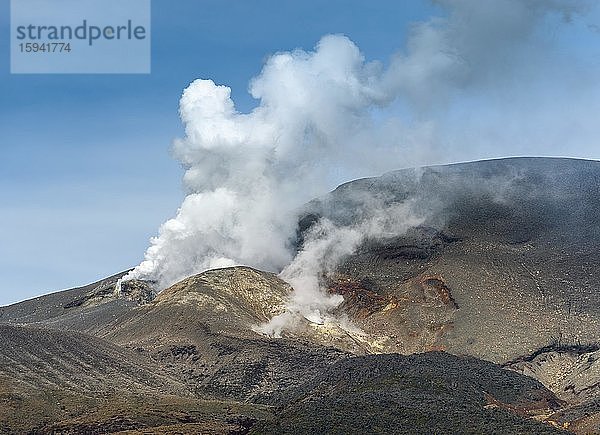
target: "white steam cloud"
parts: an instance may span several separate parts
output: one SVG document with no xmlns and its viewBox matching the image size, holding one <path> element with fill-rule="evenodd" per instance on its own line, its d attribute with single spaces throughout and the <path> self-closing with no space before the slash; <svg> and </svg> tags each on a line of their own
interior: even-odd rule
<svg viewBox="0 0 600 435">
<path fill-rule="evenodd" d="M 301 317 L 318 324 L 335 321 L 327 312 L 336 307 L 344 300 L 341 295 L 328 295 L 322 289 L 323 279 L 335 272 L 340 260 L 354 252 L 367 239 L 382 239 L 399 235 L 424 222 L 424 217 L 419 216 L 413 209 L 411 200 L 401 204 L 385 205 L 383 201 L 371 201 L 367 198 L 366 202 L 374 206 L 373 212 L 356 224 L 339 226 L 324 218 L 310 228 L 305 235 L 302 249 L 290 264 L 279 275 L 294 288 L 294 292 L 288 304 L 286 312 L 275 317 L 269 322 L 256 328 L 257 331 L 270 336 L 279 337 L 284 329 L 298 321 Z"/>
<path fill-rule="evenodd" d="M 208 269 L 241 264 L 278 272 L 296 289 L 289 310 L 318 320 L 340 301 L 322 294 L 318 276 L 335 266 L 341 257 L 354 251 L 364 238 L 403 232 L 420 220 L 411 213 L 409 204 L 395 208 L 350 227 L 339 228 L 325 221 L 316 226 L 297 257 L 289 245 L 295 234 L 298 211 L 303 204 L 343 180 L 413 165 L 479 157 L 470 144 L 481 141 L 483 154 L 489 136 L 481 129 L 493 118 L 499 131 L 505 131 L 503 123 L 513 126 L 511 135 L 498 132 L 493 139 L 516 146 L 539 135 L 529 121 L 514 121 L 531 109 L 526 103 L 536 92 L 535 83 L 545 80 L 538 75 L 557 59 L 542 29 L 571 20 L 574 14 L 585 11 L 585 3 L 563 0 L 437 0 L 448 15 L 413 25 L 406 48 L 393 56 L 387 66 L 380 62 L 367 62 L 353 41 L 341 35 L 324 36 L 313 51 L 296 50 L 273 55 L 250 85 L 250 94 L 260 102 L 250 113 L 239 113 L 230 97 L 230 89 L 208 80 L 195 80 L 183 93 L 179 111 L 185 127 L 185 138 L 175 141 L 174 152 L 185 168 L 184 183 L 189 193 L 174 218 L 163 224 L 140 265 L 125 279 L 140 278 L 155 280 L 161 289 L 183 278 Z M 552 121 L 559 111 L 549 113 L 536 111 L 551 126 L 566 126 Z M 533 148 L 516 148 L 512 154 L 532 153 Z M 576 97 L 563 101 L 568 106 L 583 102 Z M 465 132 L 471 128 L 479 134 L 476 141 Z M 468 107 L 483 114 L 463 116 Z M 581 120 L 587 127 L 596 120 Z M 503 154 L 511 151 L 508 146 L 500 149 Z M 572 134 L 573 141 L 585 139 Z M 569 90 L 567 83 L 558 92 Z"/>
<path fill-rule="evenodd" d="M 230 89 L 207 80 L 195 80 L 183 93 L 180 110 L 186 129 L 186 137 L 174 143 L 175 154 L 186 168 L 184 183 L 191 192 L 185 199 L 176 217 L 163 225 L 146 254 L 146 260 L 130 275 L 155 278 L 164 286 L 191 274 L 211 268 L 240 264 L 247 264 L 267 270 L 280 270 L 292 260 L 289 242 L 295 231 L 296 221 L 294 214 L 301 205 L 323 191 L 329 170 L 336 165 L 337 154 L 351 152 L 353 137 L 367 127 L 367 109 L 381 102 L 372 66 L 365 63 L 357 47 L 344 36 L 327 36 L 321 40 L 314 54 L 301 51 L 278 54 L 268 61 L 259 77 L 252 81 L 251 92 L 262 104 L 249 114 L 237 113 L 230 97 Z"/>
</svg>

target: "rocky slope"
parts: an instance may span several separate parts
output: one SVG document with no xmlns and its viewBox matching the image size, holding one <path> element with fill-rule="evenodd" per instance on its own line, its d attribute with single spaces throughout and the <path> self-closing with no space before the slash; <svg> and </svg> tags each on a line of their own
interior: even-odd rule
<svg viewBox="0 0 600 435">
<path fill-rule="evenodd" d="M 325 433 L 332 434 L 361 433 L 400 433 L 404 434 L 425 433 L 561 433 L 550 425 L 541 425 L 533 419 L 524 420 L 524 416 L 542 416 L 550 410 L 561 407 L 556 397 L 534 380 L 502 369 L 495 365 L 472 358 L 462 358 L 442 353 L 433 352 L 405 357 L 395 354 L 351 358 L 336 363 L 300 388 L 290 392 L 282 400 L 283 406 L 274 420 L 258 425 L 255 432 L 278 433 Z M 347 412 L 353 408 L 357 412 Z"/>
<path fill-rule="evenodd" d="M 342 225 L 351 225 L 397 203 L 411 202 L 414 214 L 422 217 L 422 225 L 396 237 L 382 237 L 366 241 L 356 254 L 344 259 L 337 272 L 329 277 L 329 290 L 346 296 L 344 309 L 364 330 L 374 334 L 393 335 L 384 350 L 407 352 L 431 349 L 442 349 L 502 362 L 533 352 L 559 337 L 566 342 L 592 342 L 600 336 L 600 293 L 596 291 L 595 273 L 600 266 L 600 163 L 569 159 L 520 158 L 487 161 L 395 172 L 376 178 L 347 183 L 328 196 L 310 205 L 307 216 L 329 218 Z"/>
<path fill-rule="evenodd" d="M 0 330 L 3 345 L 0 349 L 0 431 L 7 433 L 108 433 L 124 431 L 135 433 L 361 433 L 369 432 L 404 433 L 454 432 L 459 428 L 480 433 L 560 433 L 553 425 L 536 421 L 562 405 L 554 394 L 532 379 L 479 360 L 438 353 L 416 355 L 404 357 L 398 355 L 338 358 L 339 362 L 327 367 L 315 367 L 297 382 L 290 384 L 281 381 L 265 405 L 257 404 L 264 399 L 240 400 L 244 391 L 221 391 L 222 395 L 237 396 L 239 400 L 209 399 L 207 391 L 182 382 L 183 367 L 149 357 L 143 350 L 129 350 L 85 334 L 20 326 L 2 326 Z M 247 362 L 242 359 L 230 362 L 229 378 L 236 384 Z M 313 354 L 298 355 L 299 362 L 314 363 L 316 349 L 312 349 Z M 273 349 L 265 358 L 279 359 L 278 349 Z M 244 380 L 250 384 L 258 378 L 253 376 Z M 194 356 L 201 361 L 201 353 Z"/>
<path fill-rule="evenodd" d="M 122 289 L 121 293 L 117 293 L 116 284 L 119 279 L 125 275 L 127 271 L 85 286 L 41 296 L 36 298 L 4 307 L 0 307 L 0 323 L 19 324 L 34 324 L 55 329 L 62 329 L 91 332 L 99 330 L 108 323 L 112 322 L 121 315 L 138 306 L 150 302 L 156 295 L 150 284 L 137 281 L 128 282 Z"/>
<path fill-rule="evenodd" d="M 187 424 L 198 431 L 220 433 L 243 430 L 248 419 L 264 419 L 271 414 L 263 407 L 226 401 L 209 401 L 198 398 L 178 378 L 163 367 L 159 367 L 142 354 L 81 333 L 17 326 L 0 326 L 0 433 L 107 433 L 129 429 Z"/>
</svg>

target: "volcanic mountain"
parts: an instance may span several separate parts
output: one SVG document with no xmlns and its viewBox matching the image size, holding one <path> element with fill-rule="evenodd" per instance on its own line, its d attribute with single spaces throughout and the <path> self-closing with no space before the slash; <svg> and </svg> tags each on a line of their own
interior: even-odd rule
<svg viewBox="0 0 600 435">
<path fill-rule="evenodd" d="M 333 314 L 341 321 L 322 324 L 302 319 L 278 338 L 263 335 L 257 326 L 286 311 L 286 302 L 294 290 L 276 275 L 246 267 L 212 270 L 188 278 L 157 294 L 145 281 L 131 281 L 115 286 L 122 273 L 88 286 L 47 295 L 0 309 L 0 432 L 63 433 L 150 433 L 517 433 L 600 432 L 600 299 L 594 278 L 600 263 L 600 163 L 575 159 L 513 158 L 395 171 L 379 177 L 352 181 L 304 206 L 298 225 L 296 248 L 301 252 L 312 227 L 325 218 L 341 227 L 354 225 L 397 206 L 408 205 L 420 223 L 400 232 L 368 237 L 333 270 L 320 277 L 327 292 L 344 298 Z"/>
</svg>

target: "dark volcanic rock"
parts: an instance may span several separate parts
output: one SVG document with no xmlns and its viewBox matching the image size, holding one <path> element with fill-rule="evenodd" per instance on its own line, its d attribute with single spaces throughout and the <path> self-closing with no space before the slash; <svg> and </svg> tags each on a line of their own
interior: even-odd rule
<svg viewBox="0 0 600 435">
<path fill-rule="evenodd" d="M 339 434 L 384 433 L 422 434 L 429 433 L 468 433 L 537 434 L 562 432 L 549 425 L 527 420 L 525 416 L 546 413 L 560 406 L 559 400 L 538 382 L 503 369 L 495 365 L 472 358 L 458 357 L 442 353 L 429 353 L 405 357 L 398 355 L 382 355 L 352 358 L 337 363 L 312 380 L 282 398 L 282 408 L 273 422 L 257 426 L 252 433 L 318 433 Z"/>
</svg>

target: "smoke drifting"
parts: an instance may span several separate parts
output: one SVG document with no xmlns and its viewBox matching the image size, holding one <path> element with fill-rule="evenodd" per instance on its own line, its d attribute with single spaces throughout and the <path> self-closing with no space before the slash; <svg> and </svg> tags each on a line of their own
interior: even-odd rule
<svg viewBox="0 0 600 435">
<path fill-rule="evenodd" d="M 230 97 L 230 89 L 208 80 L 196 80 L 184 91 L 180 104 L 180 115 L 185 127 L 185 137 L 174 142 L 174 153 L 185 169 L 184 183 L 189 193 L 174 218 L 164 223 L 145 254 L 145 259 L 127 278 L 155 279 L 161 289 L 187 276 L 213 268 L 242 264 L 277 272 L 296 289 L 289 309 L 320 322 L 327 309 L 340 302 L 324 295 L 319 288 L 319 274 L 334 267 L 341 257 L 350 253 L 367 237 L 398 234 L 421 222 L 408 205 L 383 209 L 381 213 L 347 227 L 338 227 L 325 220 L 314 228 L 297 256 L 292 246 L 299 210 L 304 203 L 324 193 L 342 181 L 402 167 L 511 154 L 533 154 L 539 149 L 522 146 L 540 135 L 530 121 L 557 117 L 561 109 L 548 113 L 537 110 L 538 118 L 527 116 L 531 96 L 541 95 L 534 84 L 556 78 L 542 72 L 558 58 L 543 30 L 546 26 L 569 22 L 575 14 L 585 11 L 585 3 L 562 0 L 437 0 L 447 14 L 413 26 L 405 47 L 387 62 L 367 62 L 357 46 L 344 35 L 323 36 L 313 51 L 297 50 L 275 54 L 268 59 L 261 73 L 250 82 L 250 93 L 259 103 L 250 113 L 239 113 Z M 562 100 L 568 106 L 580 104 L 581 93 L 569 92 L 576 97 Z M 491 137 L 484 129 L 492 121 L 499 133 Z M 565 123 L 547 123 L 556 129 L 567 128 Z M 568 82 L 556 92 L 563 94 L 570 89 Z M 496 140 L 493 151 L 485 145 Z M 583 141 L 585 137 L 573 136 L 572 141 Z M 278 327 L 272 325 L 270 332 L 276 334 Z"/>
<path fill-rule="evenodd" d="M 344 300 L 341 295 L 329 295 L 322 291 L 322 278 L 334 272 L 340 260 L 354 252 L 367 239 L 371 240 L 397 236 L 422 223 L 425 219 L 414 209 L 411 201 L 399 204 L 385 205 L 385 201 L 371 198 L 364 198 L 363 204 L 375 205 L 357 223 L 349 225 L 337 225 L 328 219 L 324 218 L 310 228 L 304 238 L 302 248 L 291 263 L 280 273 L 280 277 L 290 284 L 295 290 L 287 306 L 288 311 L 272 319 L 266 324 L 260 326 L 256 330 L 267 335 L 279 337 L 284 329 L 298 321 L 301 317 L 318 324 L 335 321 L 327 311 L 336 307 Z"/>
</svg>

